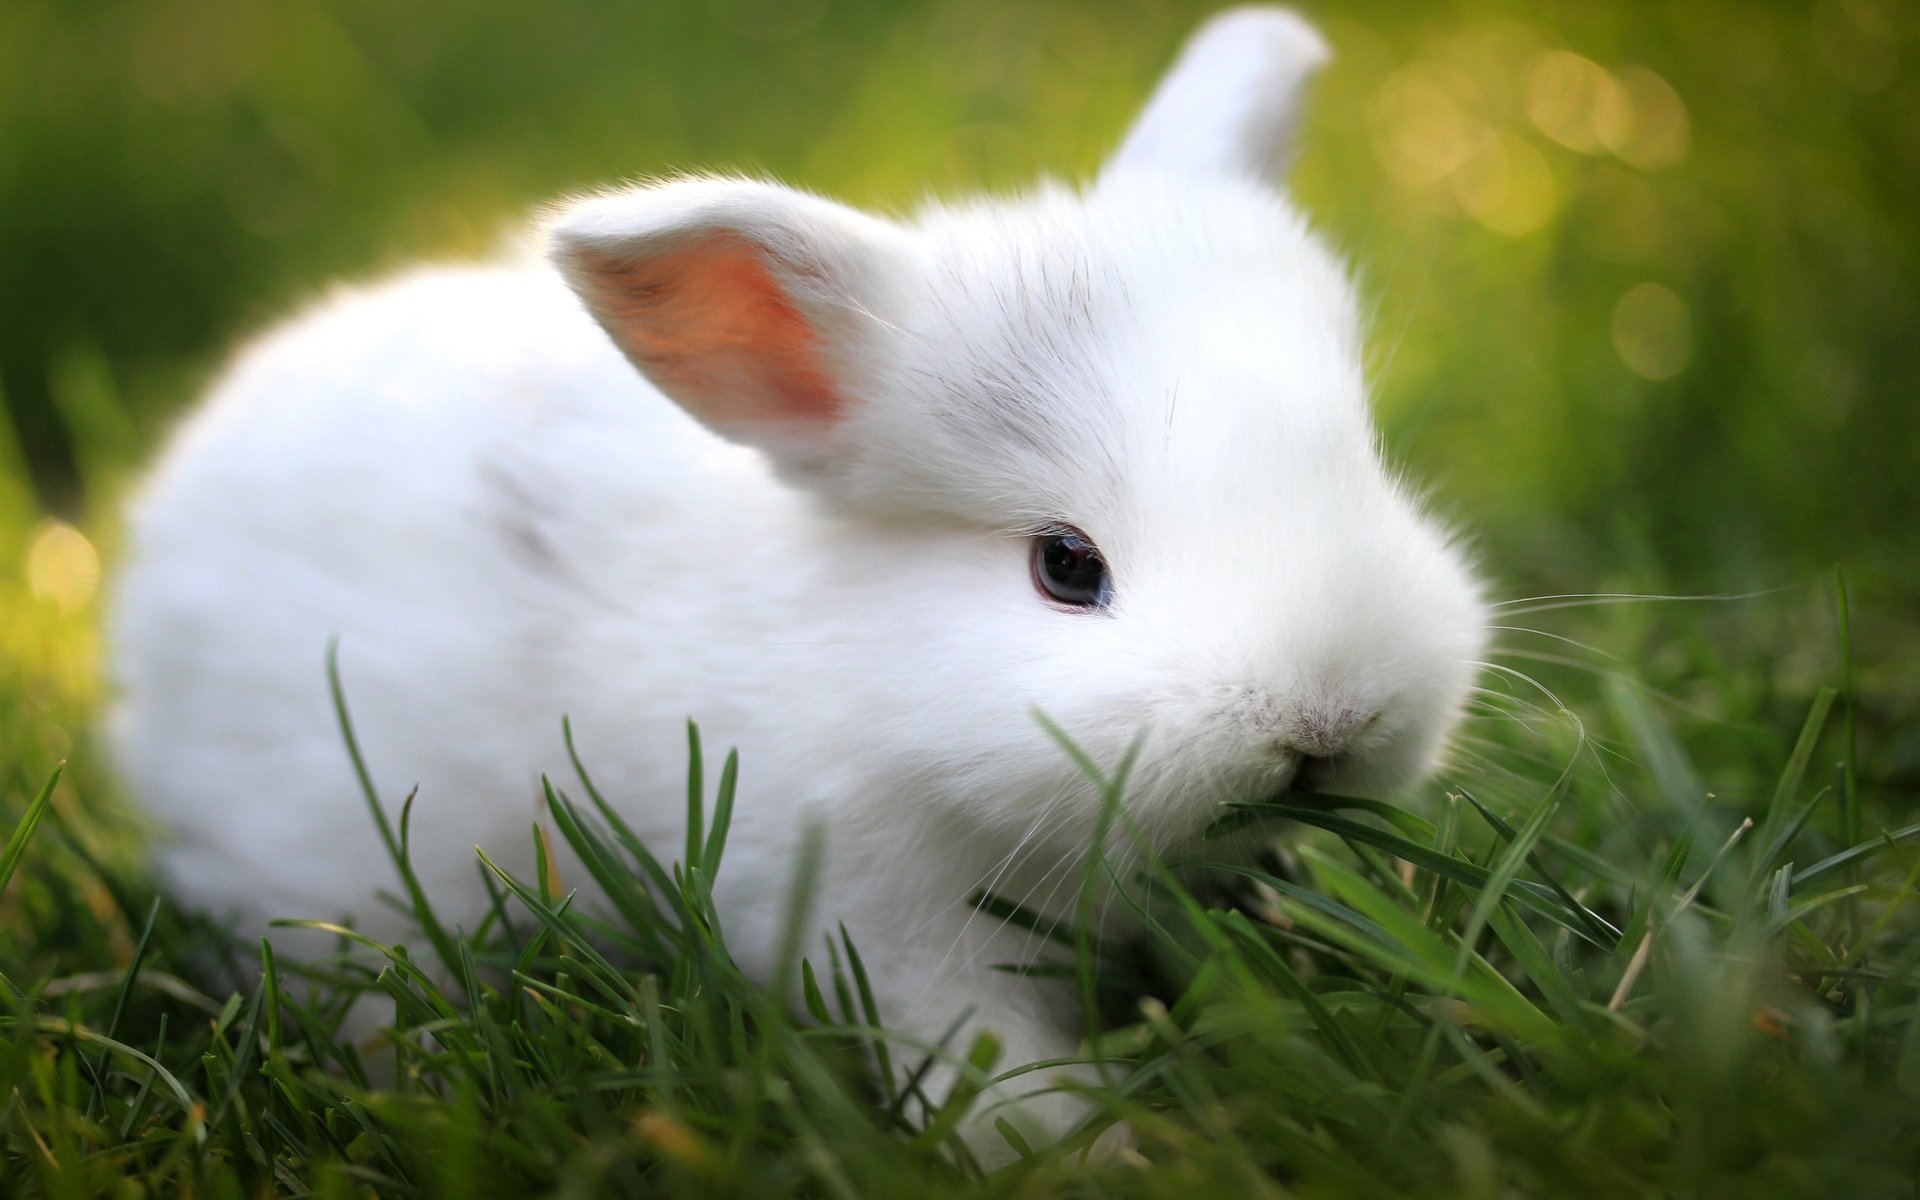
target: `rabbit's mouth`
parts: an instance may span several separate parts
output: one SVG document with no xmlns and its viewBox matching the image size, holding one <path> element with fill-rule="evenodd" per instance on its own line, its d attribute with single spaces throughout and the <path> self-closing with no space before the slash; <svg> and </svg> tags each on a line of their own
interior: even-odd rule
<svg viewBox="0 0 1920 1200">
<path fill-rule="evenodd" d="M 1227 752 L 1238 761 L 1239 786 L 1260 795 L 1306 795 L 1340 790 L 1363 783 L 1371 787 L 1391 785 L 1392 765 L 1394 738 L 1379 710 L 1354 717 L 1340 712 L 1335 720 L 1319 721 L 1304 719 L 1293 709 L 1284 721 L 1250 720 L 1244 713 L 1235 713 L 1228 738 L 1239 745 Z"/>
<path fill-rule="evenodd" d="M 1419 779 L 1423 772 L 1410 754 L 1413 740 L 1384 721 L 1371 722 L 1347 744 L 1324 753 L 1311 753 L 1265 737 L 1242 743 L 1233 765 L 1204 771 L 1208 791 L 1218 807 L 1244 801 L 1323 804 L 1331 797 L 1366 797 L 1388 799 Z"/>
<path fill-rule="evenodd" d="M 1300 759 L 1285 789 L 1286 793 L 1292 795 L 1310 795 L 1333 790 L 1337 781 L 1350 768 L 1352 756 L 1344 751 L 1327 755 L 1307 755 Z"/>
<path fill-rule="evenodd" d="M 1277 764 L 1271 782 L 1271 794 L 1308 795 L 1333 790 L 1360 765 L 1357 752 L 1342 748 L 1316 753 L 1286 744 L 1270 744 L 1266 750 Z"/>
</svg>

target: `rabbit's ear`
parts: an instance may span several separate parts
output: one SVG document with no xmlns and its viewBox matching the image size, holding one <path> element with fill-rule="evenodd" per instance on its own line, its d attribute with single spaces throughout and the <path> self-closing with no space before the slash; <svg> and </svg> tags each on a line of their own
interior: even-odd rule
<svg viewBox="0 0 1920 1200">
<path fill-rule="evenodd" d="M 778 185 L 739 180 L 687 179 L 586 199 L 561 210 L 547 226 L 549 256 L 619 348 L 653 383 L 697 419 L 725 437 L 762 448 L 788 467 L 813 468 L 834 455 L 843 418 L 873 381 L 886 342 L 888 300 L 899 293 L 912 264 L 906 234 L 886 222 Z"/>
<path fill-rule="evenodd" d="M 1330 55 L 1326 42 L 1310 24 L 1290 10 L 1270 6 L 1232 9 L 1209 20 L 1190 39 L 1174 66 L 1165 76 L 1106 168 L 1107 172 L 1136 167 L 1200 176 L 1224 176 L 1265 181 L 1277 180 L 1290 159 L 1306 83 Z"/>
</svg>

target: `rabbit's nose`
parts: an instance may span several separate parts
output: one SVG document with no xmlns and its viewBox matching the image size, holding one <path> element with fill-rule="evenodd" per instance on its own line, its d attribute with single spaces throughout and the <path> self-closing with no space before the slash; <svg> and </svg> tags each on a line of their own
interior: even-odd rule
<svg viewBox="0 0 1920 1200">
<path fill-rule="evenodd" d="M 1294 711 L 1277 734 L 1275 741 L 1280 750 L 1299 756 L 1303 772 L 1318 763 L 1323 771 L 1330 762 L 1344 754 L 1356 738 L 1377 722 L 1382 714 L 1378 711 L 1340 707 L 1336 708 L 1304 708 Z"/>
</svg>

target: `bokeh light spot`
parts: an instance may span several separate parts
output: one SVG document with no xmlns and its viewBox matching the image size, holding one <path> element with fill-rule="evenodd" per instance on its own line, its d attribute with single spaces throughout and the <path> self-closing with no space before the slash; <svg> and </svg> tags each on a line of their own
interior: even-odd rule
<svg viewBox="0 0 1920 1200">
<path fill-rule="evenodd" d="M 1539 152 L 1521 138 L 1489 135 L 1453 176 L 1454 192 L 1463 209 L 1486 227 L 1515 238 L 1544 226 L 1554 215 L 1560 195 L 1551 169 Z"/>
<path fill-rule="evenodd" d="M 39 599 L 66 613 L 83 608 L 94 596 L 99 581 L 100 565 L 97 553 L 90 541 L 74 527 L 56 519 L 47 519 L 41 523 L 30 542 L 26 560 L 26 573 L 29 589 Z"/>
<path fill-rule="evenodd" d="M 1649 170 L 1671 167 L 1683 161 L 1689 149 L 1691 126 L 1686 106 L 1677 92 L 1665 79 L 1651 70 L 1635 67 L 1620 72 L 1619 81 L 1627 100 L 1627 118 L 1624 128 L 1601 128 L 1599 132 L 1608 149 L 1630 165 Z"/>
<path fill-rule="evenodd" d="M 1489 134 L 1479 122 L 1468 115 L 1441 84 L 1420 66 L 1409 66 L 1396 73 L 1379 89 L 1373 108 L 1375 147 L 1389 175 L 1404 188 L 1419 188 L 1438 182 L 1466 161 Z"/>
<path fill-rule="evenodd" d="M 1632 119 L 1628 96 L 1618 80 L 1599 64 L 1571 52 L 1556 50 L 1540 54 L 1529 69 L 1526 91 L 1526 108 L 1530 120 L 1543 134 L 1572 149 L 1587 154 L 1597 153 L 1616 139 L 1624 140 L 1631 130 Z"/>
<path fill-rule="evenodd" d="M 1611 323 L 1612 344 L 1623 363 L 1636 374 L 1655 381 L 1669 379 L 1684 370 L 1691 356 L 1692 324 L 1690 311 L 1684 300 L 1669 289 L 1654 283 L 1643 283 L 1626 292 L 1614 306 Z"/>
</svg>

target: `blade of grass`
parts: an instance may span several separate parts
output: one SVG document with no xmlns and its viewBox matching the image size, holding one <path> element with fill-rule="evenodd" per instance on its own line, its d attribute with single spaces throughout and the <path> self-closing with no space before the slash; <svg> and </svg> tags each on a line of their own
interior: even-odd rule
<svg viewBox="0 0 1920 1200">
<path fill-rule="evenodd" d="M 690 719 L 687 723 L 688 752 L 687 805 L 684 863 L 688 869 L 703 863 L 704 767 L 701 740 L 697 724 Z"/>
<path fill-rule="evenodd" d="M 710 826 L 700 863 L 709 886 L 717 877 L 731 824 L 739 767 L 738 749 L 730 750 L 723 766 L 716 793 Z"/>
<path fill-rule="evenodd" d="M 1648 961 L 1658 926 L 1650 916 L 1644 933 L 1607 1004 L 1608 1012 L 1619 1013 Z M 1702 873 L 1681 897 L 1668 917 L 1669 922 L 1690 907 L 1715 869 L 1753 826 L 1752 818 L 1746 818 L 1731 834 Z"/>
<path fill-rule="evenodd" d="M 1818 882 L 1833 874 L 1869 860 L 1883 852 L 1920 837 L 1920 822 L 1889 832 L 1884 830 L 1875 840 L 1852 846 L 1795 873 L 1792 882 L 1796 890 Z"/>
<path fill-rule="evenodd" d="M 0 889 L 4 889 L 16 870 L 36 829 L 49 809 L 54 788 L 65 768 L 64 762 L 57 766 L 50 777 L 27 807 L 0 855 Z"/>
<path fill-rule="evenodd" d="M 116 997 L 113 1009 L 104 1032 L 110 1039 L 118 1034 L 128 999 L 133 991 L 150 947 L 154 927 L 160 908 L 161 900 L 157 895 L 151 903 L 148 913 Z M 93 1067 L 95 1075 L 105 1069 L 107 1053 L 103 1050 Z M 86 1115 L 91 1120 L 98 1091 L 89 1100 Z"/>
<path fill-rule="evenodd" d="M 1585 925 L 1588 939 L 1604 949 L 1615 950 L 1622 936 L 1622 931 L 1576 899 L 1541 862 L 1536 848 L 1529 848 L 1525 860 L 1545 881 L 1544 886 L 1556 896 L 1562 905 Z M 1483 804 L 1470 792 L 1460 788 L 1458 794 L 1467 801 L 1507 844 L 1512 844 L 1518 836 L 1509 823 Z M 1523 887 L 1530 889 L 1542 885 L 1530 885 L 1521 880 Z"/>
<path fill-rule="evenodd" d="M 329 639 L 326 654 L 326 674 L 336 721 L 362 794 L 382 840 L 407 892 L 413 914 L 443 964 L 452 969 L 457 959 L 450 939 L 441 925 L 411 863 L 410 858 L 388 818 L 358 743 L 345 697 L 339 666 L 339 638 Z"/>
</svg>

